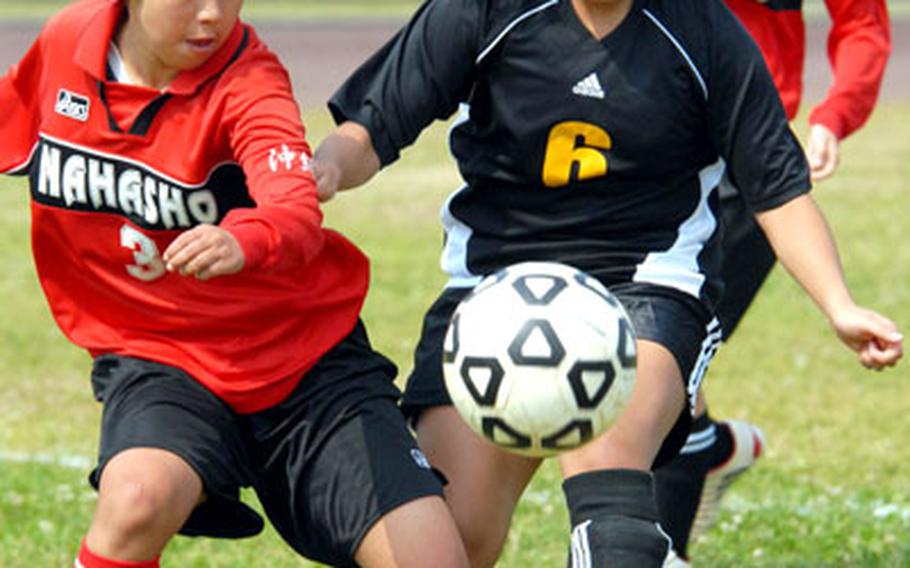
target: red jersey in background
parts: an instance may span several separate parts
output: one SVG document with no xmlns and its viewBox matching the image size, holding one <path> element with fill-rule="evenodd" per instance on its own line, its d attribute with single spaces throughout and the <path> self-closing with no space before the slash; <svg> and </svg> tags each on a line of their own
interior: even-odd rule
<svg viewBox="0 0 910 568">
<path fill-rule="evenodd" d="M 867 120 L 875 105 L 891 46 L 889 19 L 884 0 L 824 0 L 833 22 L 828 38 L 828 54 L 833 70 L 834 80 L 826 98 L 810 112 L 809 123 L 824 125 L 840 139 L 850 135 Z M 795 118 L 800 103 L 805 55 L 805 27 L 802 11 L 802 0 L 726 0 L 727 4 L 748 30 L 759 46 L 777 86 L 789 118 Z"/>
</svg>

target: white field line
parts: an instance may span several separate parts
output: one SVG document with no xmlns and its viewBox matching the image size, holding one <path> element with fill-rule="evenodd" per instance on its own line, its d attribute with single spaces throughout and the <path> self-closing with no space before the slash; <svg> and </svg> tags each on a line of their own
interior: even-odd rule
<svg viewBox="0 0 910 568">
<path fill-rule="evenodd" d="M 838 488 L 831 494 L 821 493 L 811 496 L 807 502 L 795 503 L 791 498 L 781 497 L 764 498 L 759 500 L 751 500 L 735 495 L 730 495 L 725 498 L 720 508 L 730 516 L 719 524 L 733 530 L 743 521 L 743 516 L 763 510 L 786 510 L 792 515 L 805 518 L 830 515 L 845 512 L 857 517 L 873 519 L 877 521 L 891 520 L 910 525 L 910 505 L 903 498 L 895 502 L 882 498 L 865 499 L 849 495 L 842 488 Z"/>
<path fill-rule="evenodd" d="M 93 459 L 83 456 L 70 454 L 14 452 L 0 450 L 0 463 L 36 464 L 47 465 L 68 469 L 87 470 L 94 467 L 95 463 Z"/>
<path fill-rule="evenodd" d="M 896 503 L 881 499 L 867 500 L 843 496 L 843 488 L 835 488 L 827 495 L 823 493 L 814 496 L 810 501 L 795 505 L 788 499 L 765 498 L 755 501 L 735 495 L 728 495 L 721 507 L 733 518 L 721 523 L 721 530 L 730 530 L 741 524 L 743 515 L 766 509 L 786 509 L 797 516 L 810 517 L 814 515 L 827 515 L 838 509 L 880 520 L 893 519 L 910 525 L 910 506 L 906 502 Z M 0 450 L 0 463 L 33 464 L 47 465 L 67 469 L 86 471 L 95 466 L 95 460 L 86 456 L 73 454 L 40 452 L 35 453 Z M 535 505 L 552 511 L 553 507 L 561 505 L 561 496 L 554 491 L 545 490 L 527 491 L 524 497 Z"/>
<path fill-rule="evenodd" d="M 725 515 L 720 523 L 720 530 L 736 530 L 743 521 L 745 516 L 767 510 L 786 511 L 792 515 L 804 518 L 823 517 L 847 513 L 859 518 L 868 518 L 871 522 L 896 521 L 910 526 L 910 503 L 905 499 L 901 498 L 894 501 L 881 497 L 869 499 L 851 495 L 845 487 L 830 487 L 826 490 L 808 495 L 806 500 L 795 501 L 792 496 L 786 494 L 754 500 L 735 494 L 727 495 L 722 503 L 721 508 Z M 523 496 L 524 500 L 551 515 L 556 508 L 563 506 L 562 495 L 556 488 L 545 487 L 527 491 Z"/>
</svg>

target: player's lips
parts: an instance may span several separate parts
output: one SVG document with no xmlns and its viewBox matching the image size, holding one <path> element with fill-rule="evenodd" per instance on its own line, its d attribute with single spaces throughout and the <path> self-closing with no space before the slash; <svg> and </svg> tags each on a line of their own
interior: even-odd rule
<svg viewBox="0 0 910 568">
<path fill-rule="evenodd" d="M 186 40 L 186 42 L 193 50 L 200 51 L 211 51 L 215 44 L 215 38 L 191 38 Z"/>
</svg>

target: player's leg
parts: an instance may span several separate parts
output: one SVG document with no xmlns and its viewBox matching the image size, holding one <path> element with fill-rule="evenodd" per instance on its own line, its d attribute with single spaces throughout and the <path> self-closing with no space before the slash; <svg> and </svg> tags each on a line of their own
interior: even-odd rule
<svg viewBox="0 0 910 568">
<path fill-rule="evenodd" d="M 357 550 L 355 560 L 360 567 L 416 567 L 431 566 L 443 568 L 462 568 L 468 566 L 468 560 L 461 543 L 457 528 L 445 501 L 439 496 L 418 498 L 392 510 L 381 517 L 368 531 Z M 440 548 L 439 543 L 445 544 Z"/>
<path fill-rule="evenodd" d="M 662 565 L 671 545 L 670 538 L 660 526 L 650 470 L 656 457 L 673 455 L 683 441 L 689 422 L 687 395 L 694 393 L 719 339 L 716 323 L 709 323 L 707 311 L 692 298 L 645 286 L 633 285 L 619 295 L 631 317 L 637 334 L 638 360 L 637 379 L 628 407 L 608 431 L 592 442 L 561 457 L 565 491 L 573 527 L 571 558 L 573 566 L 657 567 Z"/>
<path fill-rule="evenodd" d="M 756 222 L 753 213 L 739 194 L 725 195 L 721 197 L 719 209 L 724 230 L 722 246 L 724 253 L 722 276 L 725 286 L 724 294 L 716 310 L 716 314 L 723 330 L 725 341 L 729 341 L 744 315 L 767 278 L 776 261 L 776 257 L 767 239 Z"/>
<path fill-rule="evenodd" d="M 360 325 L 303 377 L 296 390 L 281 404 L 250 416 L 250 450 L 258 464 L 254 486 L 269 517 L 280 534 L 301 555 L 332 566 L 346 566 L 420 568 L 427 566 L 466 568 L 467 559 L 450 512 L 444 502 L 442 482 L 416 444 L 397 405 L 400 392 L 394 384 L 395 368 L 389 361 L 371 349 L 364 328 Z"/>
<path fill-rule="evenodd" d="M 85 540 L 85 546 L 96 556 L 124 561 L 147 561 L 156 559 L 172 536 L 181 528 L 202 496 L 202 481 L 193 469 L 177 455 L 154 448 L 135 448 L 117 454 L 105 467 L 100 482 L 98 503 L 92 523 Z"/>
<path fill-rule="evenodd" d="M 704 534 L 716 521 L 719 515 L 721 502 L 726 491 L 733 482 L 752 467 L 761 455 L 765 446 L 764 434 L 760 428 L 750 423 L 738 420 L 725 420 L 721 422 L 713 422 L 717 429 L 715 446 L 701 493 L 696 514 L 692 523 L 691 538 L 695 539 Z"/>
<path fill-rule="evenodd" d="M 196 517 L 195 511 L 212 509 L 224 504 L 224 513 L 216 516 L 229 524 L 227 532 L 242 531 L 243 515 L 230 514 L 231 508 L 246 509 L 238 503 L 234 505 L 221 495 L 234 491 L 242 479 L 232 479 L 231 472 L 238 469 L 234 464 L 233 436 L 239 432 L 233 429 L 234 414 L 212 394 L 179 370 L 147 361 L 115 356 L 102 356 L 95 361 L 92 378 L 96 395 L 104 404 L 99 464 L 92 476 L 92 483 L 100 491 L 97 509 L 79 555 L 79 561 L 85 568 L 117 566 L 125 562 L 139 562 L 141 566 L 155 566 L 160 553 L 173 534 L 190 527 L 190 534 L 207 534 L 187 521 Z M 250 511 L 255 531 L 261 530 L 261 520 Z M 197 507 L 206 492 L 209 496 L 203 507 Z"/>
<path fill-rule="evenodd" d="M 689 541 L 697 535 L 692 532 L 696 517 L 701 516 L 697 529 L 703 532 L 715 518 L 720 499 L 729 482 L 753 463 L 758 454 L 742 454 L 739 460 L 732 461 L 737 445 L 742 448 L 752 440 L 745 440 L 746 428 L 730 428 L 728 424 L 713 420 L 708 414 L 703 391 L 699 393 L 699 399 L 691 432 L 685 445 L 678 456 L 654 472 L 662 524 L 673 539 L 676 554 L 683 559 L 687 558 Z M 741 196 L 731 187 L 724 185 L 721 192 L 720 214 L 724 229 L 724 256 L 723 277 L 726 284 L 725 292 L 716 314 L 723 328 L 725 341 L 729 340 L 774 265 L 775 259 L 773 252 Z M 711 483 L 705 484 L 712 471 L 713 477 Z M 760 435 L 759 430 L 752 428 L 756 436 Z M 703 513 L 698 514 L 701 505 Z M 737 440 L 734 435 L 744 439 Z"/>
<path fill-rule="evenodd" d="M 628 405 L 612 427 L 604 434 L 594 441 L 563 455 L 560 461 L 564 477 L 568 477 L 602 467 L 648 471 L 662 444 L 685 407 L 686 397 L 682 376 L 673 356 L 666 348 L 654 342 L 638 340 L 636 346 L 638 357 L 636 380 Z"/>
<path fill-rule="evenodd" d="M 494 566 L 502 551 L 518 500 L 542 461 L 517 455 L 497 448 L 473 432 L 450 404 L 427 409 L 420 416 L 417 426 L 418 442 L 434 466 L 447 477 L 446 497 L 467 550 L 472 566 L 476 568 Z"/>
<path fill-rule="evenodd" d="M 644 341 L 637 341 L 639 364 L 635 386 L 628 407 L 606 434 L 579 449 L 564 455 L 560 460 L 565 480 L 564 486 L 572 527 L 572 565 L 581 567 L 611 565 L 631 568 L 660 566 L 670 548 L 670 540 L 659 527 L 651 475 L 647 472 L 664 438 L 677 419 L 685 404 L 682 381 L 672 355 L 659 345 Z"/>
<path fill-rule="evenodd" d="M 701 413 L 693 420 L 685 445 L 678 454 L 665 464 L 654 470 L 655 486 L 658 505 L 662 525 L 671 536 L 674 544 L 674 561 L 683 567 L 687 558 L 687 549 L 693 520 L 700 500 L 705 479 L 711 463 L 715 447 L 716 427 L 705 413 Z M 667 568 L 671 568 L 672 564 L 668 563 Z"/>
<path fill-rule="evenodd" d="M 447 477 L 446 497 L 466 547 L 471 563 L 475 568 L 493 566 L 501 553 L 517 501 L 539 465 L 541 460 L 521 457 L 497 448 L 473 432 L 460 417 L 452 404 L 445 387 L 442 368 L 444 339 L 450 316 L 469 289 L 447 289 L 427 312 L 420 341 L 415 351 L 414 369 L 408 381 L 403 405 L 405 410 L 416 421 L 417 441 L 434 466 Z"/>
</svg>

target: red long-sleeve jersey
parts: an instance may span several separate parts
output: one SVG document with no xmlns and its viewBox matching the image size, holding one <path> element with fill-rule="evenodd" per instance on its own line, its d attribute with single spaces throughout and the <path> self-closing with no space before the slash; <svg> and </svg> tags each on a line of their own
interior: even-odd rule
<svg viewBox="0 0 910 568">
<path fill-rule="evenodd" d="M 824 125 L 840 139 L 850 135 L 866 121 L 874 108 L 891 48 L 890 28 L 885 0 L 824 0 L 832 20 L 827 48 L 835 79 L 825 99 L 811 110 L 809 123 Z M 802 93 L 802 82 L 805 54 L 805 30 L 801 0 L 726 0 L 727 4 L 748 30 L 759 46 L 777 86 L 787 113 L 791 119 L 797 114 Z"/>
<path fill-rule="evenodd" d="M 124 3 L 114 0 L 88 0 L 70 6 L 51 20 L 22 60 L 0 80 L 0 171 L 30 175 L 33 252 L 39 277 L 55 320 L 68 338 L 92 354 L 115 353 L 167 363 L 185 370 L 239 412 L 252 412 L 278 403 L 296 386 L 302 374 L 355 326 L 368 284 L 368 260 L 341 235 L 323 228 L 303 125 L 284 68 L 250 28 L 239 21 L 222 48 L 201 67 L 180 74 L 164 92 L 110 81 L 105 59 Z M 237 237 L 247 260 L 239 274 L 202 281 L 166 272 L 160 254 L 181 232 L 203 223 L 220 225 Z"/>
</svg>

